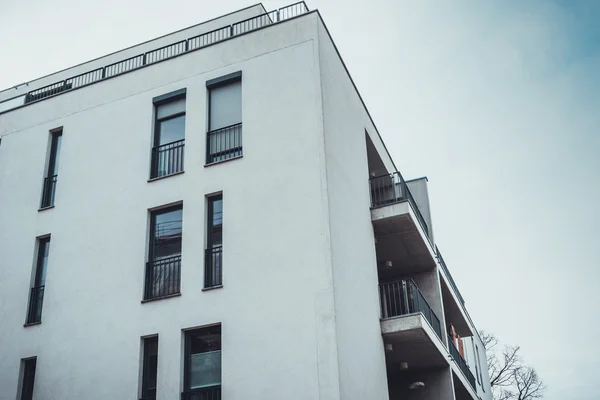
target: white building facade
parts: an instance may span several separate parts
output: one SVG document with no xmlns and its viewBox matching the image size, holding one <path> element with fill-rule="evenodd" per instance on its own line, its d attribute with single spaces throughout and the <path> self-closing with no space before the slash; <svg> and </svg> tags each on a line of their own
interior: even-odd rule
<svg viewBox="0 0 600 400">
<path fill-rule="evenodd" d="M 211 400 L 222 399 L 394 399 L 491 399 L 484 347 L 434 241 L 426 179 L 405 181 L 395 167 L 319 13 L 300 3 L 269 12 L 260 4 L 0 92 L 0 400 L 106 399 Z"/>
</svg>

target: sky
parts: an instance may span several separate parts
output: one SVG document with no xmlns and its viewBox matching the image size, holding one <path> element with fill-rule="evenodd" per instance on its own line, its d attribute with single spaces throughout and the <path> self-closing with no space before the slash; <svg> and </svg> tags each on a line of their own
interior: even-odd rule
<svg viewBox="0 0 600 400">
<path fill-rule="evenodd" d="M 502 342 L 520 345 L 526 362 L 535 367 L 548 385 L 546 400 L 598 399 L 597 386 L 600 371 L 600 273 L 598 252 L 600 240 L 600 156 L 600 1 L 556 0 L 448 1 L 370 0 L 307 0 L 309 9 L 319 9 L 400 171 L 407 179 L 428 176 L 435 238 L 458 285 L 477 328 L 495 333 Z M 252 0 L 207 1 L 189 0 L 109 0 L 99 1 L 71 0 L 0 0 L 0 88 L 6 88 L 252 4 Z M 288 5 L 288 1 L 264 1 L 268 10 Z"/>
</svg>

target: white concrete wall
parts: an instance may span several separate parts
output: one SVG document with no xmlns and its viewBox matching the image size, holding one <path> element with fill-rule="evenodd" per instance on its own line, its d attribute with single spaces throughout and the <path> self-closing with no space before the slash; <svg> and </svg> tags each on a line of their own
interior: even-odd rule
<svg viewBox="0 0 600 400">
<path fill-rule="evenodd" d="M 492 400 L 492 394 L 489 382 L 489 373 L 487 367 L 487 362 L 485 348 L 478 334 L 471 337 L 462 339 L 465 351 L 466 360 L 472 373 L 476 377 L 477 385 L 477 393 L 480 398 L 484 400 Z M 476 361 L 475 352 L 478 348 L 481 371 L 481 379 L 477 377 Z"/>
<path fill-rule="evenodd" d="M 159 334 L 158 400 L 177 399 L 181 388 L 181 329 L 220 322 L 223 330 L 223 397 L 229 399 L 316 399 L 339 388 L 335 373 L 336 350 L 330 256 L 322 163 L 316 156 L 323 151 L 322 124 L 315 50 L 316 20 L 313 14 L 144 69 L 19 109 L 0 116 L 0 322 L 0 400 L 16 399 L 20 358 L 38 355 L 35 390 L 37 399 L 135 399 L 138 393 L 140 336 Z M 141 304 L 147 241 L 148 208 L 183 200 L 183 241 L 181 297 Z M 206 81 L 238 70 L 243 70 L 242 99 L 244 158 L 205 168 Z M 148 183 L 152 130 L 152 97 L 185 87 L 187 91 L 185 174 Z M 224 288 L 202 293 L 205 194 L 224 191 Z M 24 328 L 36 235 L 52 233 L 42 325 Z M 55 209 L 38 212 L 49 129 L 64 126 Z"/>
<path fill-rule="evenodd" d="M 374 236 L 371 221 L 368 179 L 369 175 L 365 139 L 365 130 L 369 125 L 369 119 L 343 67 L 323 24 L 319 24 L 319 45 L 320 67 L 323 101 L 323 115 L 329 213 L 335 304 L 335 319 L 337 330 L 337 349 L 339 361 L 340 398 L 346 400 L 370 399 L 379 400 L 388 398 L 384 351 L 379 322 L 378 282 Z"/>
<path fill-rule="evenodd" d="M 136 56 L 152 50 L 178 42 L 240 21 L 260 15 L 266 12 L 265 7 L 260 3 L 210 20 L 127 48 L 98 58 L 30 81 L 27 85 L 21 84 L 14 88 L 8 88 L 0 91 L 0 101 L 24 94 L 28 92 L 92 70 Z"/>
</svg>

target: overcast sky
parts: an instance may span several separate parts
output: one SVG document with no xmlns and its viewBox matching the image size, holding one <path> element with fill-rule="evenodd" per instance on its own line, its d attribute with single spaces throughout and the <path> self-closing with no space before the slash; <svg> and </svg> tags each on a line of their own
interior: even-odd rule
<svg viewBox="0 0 600 400">
<path fill-rule="evenodd" d="M 600 1 L 500 0 L 494 1 L 308 0 L 308 7 L 319 9 L 389 149 L 405 178 L 428 176 L 436 240 L 458 284 L 477 328 L 493 332 L 503 341 L 521 345 L 526 361 L 536 367 L 549 386 L 547 400 L 597 399 L 600 374 L 600 230 L 600 70 Z M 252 0 L 209 1 L 187 0 L 101 0 L 0 0 L 0 88 L 8 87 L 252 4 Z M 267 10 L 286 5 L 286 1 L 264 1 Z"/>
</svg>

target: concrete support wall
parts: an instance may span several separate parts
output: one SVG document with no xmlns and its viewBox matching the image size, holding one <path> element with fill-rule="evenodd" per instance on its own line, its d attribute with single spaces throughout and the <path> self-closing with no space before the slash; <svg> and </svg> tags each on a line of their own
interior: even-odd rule
<svg viewBox="0 0 600 400">
<path fill-rule="evenodd" d="M 427 183 L 427 178 L 420 178 L 413 180 L 407 181 L 407 185 L 418 207 L 420 212 L 428 226 L 431 241 L 435 246 L 434 233 L 429 199 L 428 192 Z"/>
<path fill-rule="evenodd" d="M 454 392 L 450 367 L 446 367 L 441 369 L 416 372 L 408 372 L 398 375 L 391 380 L 390 385 L 390 400 L 454 400 Z M 419 389 L 410 389 L 409 386 L 415 382 L 422 382 L 425 386 Z"/>
</svg>

